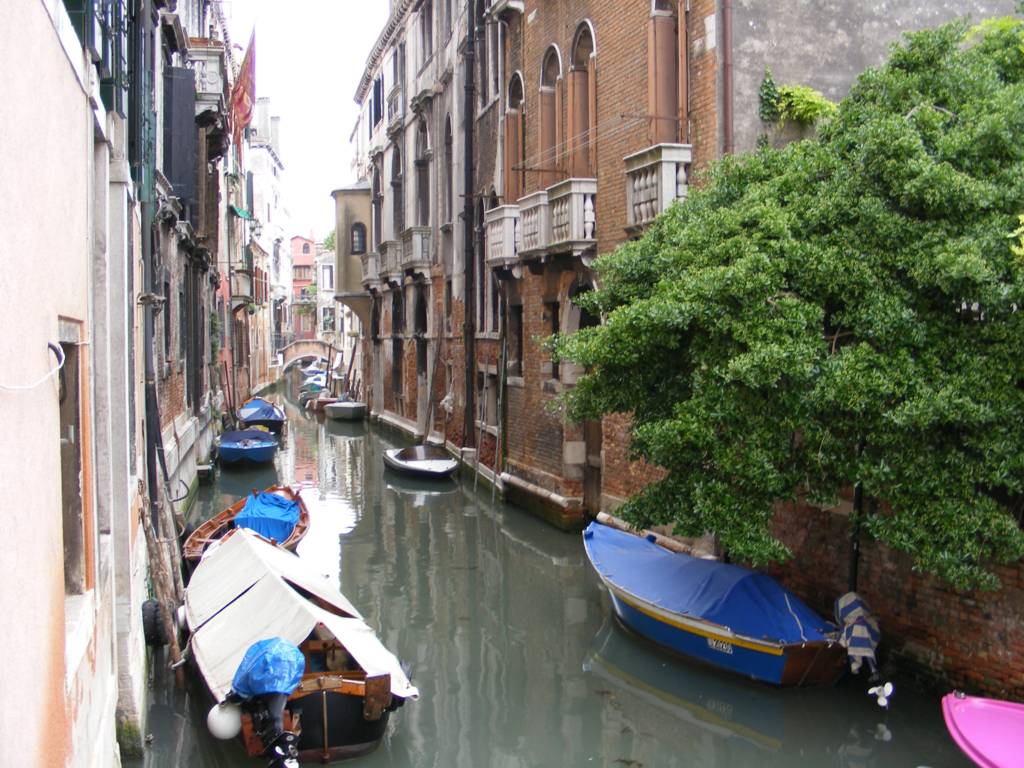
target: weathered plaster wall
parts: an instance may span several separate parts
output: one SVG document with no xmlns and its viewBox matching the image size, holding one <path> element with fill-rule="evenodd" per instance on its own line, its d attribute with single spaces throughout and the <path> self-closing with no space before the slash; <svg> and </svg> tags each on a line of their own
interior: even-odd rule
<svg viewBox="0 0 1024 768">
<path fill-rule="evenodd" d="M 888 0 L 884 2 L 849 2 L 845 0 L 794 0 L 790 2 L 765 4 L 762 0 L 733 0 L 734 131 L 736 152 L 751 150 L 765 129 L 757 115 L 758 91 L 766 67 L 770 68 L 777 84 L 800 84 L 812 86 L 833 102 L 843 98 L 859 73 L 884 61 L 891 45 L 905 32 L 936 26 L 955 19 L 969 17 L 976 22 L 984 18 L 1013 14 L 1015 6 L 1014 0 Z"/>
</svg>

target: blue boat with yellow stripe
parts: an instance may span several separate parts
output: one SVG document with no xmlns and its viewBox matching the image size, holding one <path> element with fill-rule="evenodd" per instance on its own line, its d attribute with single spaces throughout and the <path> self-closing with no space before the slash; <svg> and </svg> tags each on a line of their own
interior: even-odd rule
<svg viewBox="0 0 1024 768">
<path fill-rule="evenodd" d="M 684 656 L 766 682 L 781 685 L 804 685 L 834 682 L 844 672 L 847 655 L 835 627 L 767 575 L 738 566 L 670 551 L 657 543 L 654 536 L 641 536 L 593 521 L 584 532 L 584 546 L 591 563 L 610 594 L 614 612 L 621 623 L 640 636 Z"/>
</svg>

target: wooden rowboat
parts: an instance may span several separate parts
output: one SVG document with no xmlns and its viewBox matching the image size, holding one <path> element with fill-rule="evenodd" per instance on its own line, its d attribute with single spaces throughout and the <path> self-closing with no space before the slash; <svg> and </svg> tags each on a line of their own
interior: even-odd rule
<svg viewBox="0 0 1024 768">
<path fill-rule="evenodd" d="M 430 445 L 418 445 L 402 449 L 392 449 L 384 451 L 383 460 L 387 467 L 397 472 L 425 479 L 443 479 L 451 477 L 458 469 L 459 463 L 449 455 L 446 450 L 438 446 Z"/>
<path fill-rule="evenodd" d="M 188 537 L 183 546 L 183 558 L 193 564 L 201 558 L 205 549 L 211 544 L 225 539 L 240 527 L 246 527 L 266 540 L 293 551 L 309 528 L 309 514 L 300 494 L 288 486 L 271 486 L 261 493 L 255 490 L 226 509 L 198 526 Z M 252 509 L 253 501 L 267 495 L 274 496 L 296 505 L 298 517 L 288 532 L 288 519 L 284 514 L 274 518 Z M 255 515 L 252 521 L 246 519 L 239 525 L 238 517 L 245 514 L 247 505 Z"/>
<path fill-rule="evenodd" d="M 633 632 L 678 654 L 759 680 L 780 685 L 833 683 L 844 671 L 848 653 L 839 641 L 838 630 L 769 576 L 738 566 L 670 551 L 650 539 L 594 522 L 584 532 L 584 546 L 589 560 L 609 592 L 616 617 Z"/>
<path fill-rule="evenodd" d="M 353 605 L 318 572 L 293 554 L 275 547 L 246 530 L 240 530 L 200 562 L 185 592 L 185 619 L 191 634 L 192 661 L 218 709 L 237 707 L 241 718 L 241 738 L 250 757 L 271 757 L 270 748 L 281 744 L 301 762 L 324 763 L 365 754 L 376 748 L 386 732 L 391 712 L 419 696 L 396 657 L 384 646 Z M 248 649 L 266 638 L 277 638 L 298 648 L 304 665 L 296 687 L 291 692 L 252 696 L 235 705 L 232 686 Z M 295 760 L 276 759 L 271 765 L 291 765 Z"/>
<path fill-rule="evenodd" d="M 361 402 L 349 400 L 337 400 L 337 401 L 329 403 L 324 407 L 324 411 L 327 417 L 331 419 L 356 421 L 361 420 L 365 417 L 366 409 L 366 404 Z"/>
</svg>

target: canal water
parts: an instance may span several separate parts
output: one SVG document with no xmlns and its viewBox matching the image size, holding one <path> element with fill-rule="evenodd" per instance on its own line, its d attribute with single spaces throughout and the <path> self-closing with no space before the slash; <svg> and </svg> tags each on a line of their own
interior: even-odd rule
<svg viewBox="0 0 1024 768">
<path fill-rule="evenodd" d="M 312 525 L 298 552 L 341 588 L 392 651 L 408 664 L 421 697 L 395 712 L 379 750 L 354 762 L 369 767 L 464 768 L 593 768 L 834 766 L 838 768 L 969 766 L 945 731 L 937 695 L 920 693 L 899 679 L 889 711 L 878 708 L 863 678 L 847 679 L 834 687 L 808 690 L 776 689 L 696 666 L 666 655 L 634 638 L 609 619 L 609 602 L 585 559 L 580 535 L 562 533 L 520 509 L 492 501 L 489 488 L 474 489 L 473 477 L 438 485 L 411 481 L 384 470 L 380 453 L 400 441 L 363 425 L 319 420 L 298 407 L 292 382 L 281 393 L 289 420 L 286 439 L 273 468 L 217 472 L 213 481 L 201 487 L 192 518 L 207 518 L 252 489 L 277 483 L 305 484 Z M 200 683 L 190 677 L 184 690 L 177 690 L 160 676 L 152 684 L 145 759 L 124 762 L 130 768 L 219 768 L 264 765 L 246 757 L 238 741 L 218 742 L 205 729 L 206 700 Z"/>
</svg>

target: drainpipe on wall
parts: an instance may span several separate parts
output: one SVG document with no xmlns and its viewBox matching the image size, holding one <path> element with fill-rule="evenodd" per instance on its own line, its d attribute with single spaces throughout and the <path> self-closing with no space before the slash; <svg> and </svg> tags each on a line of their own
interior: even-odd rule
<svg viewBox="0 0 1024 768">
<path fill-rule="evenodd" d="M 722 0 L 723 89 L 723 150 L 725 154 L 732 154 L 734 150 L 733 97 L 732 27 L 733 18 L 732 5 L 732 0 Z"/>
<path fill-rule="evenodd" d="M 473 144 L 475 89 L 474 79 L 475 55 L 474 38 L 476 34 L 472 0 L 466 0 L 467 22 L 467 41 L 465 51 L 465 75 L 463 120 L 464 126 L 464 295 L 465 404 L 463 434 L 463 447 L 474 447 L 475 381 L 475 269 L 473 183 Z"/>
</svg>

